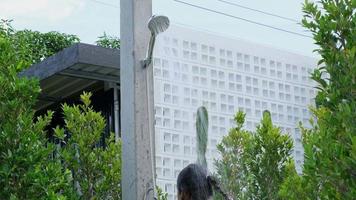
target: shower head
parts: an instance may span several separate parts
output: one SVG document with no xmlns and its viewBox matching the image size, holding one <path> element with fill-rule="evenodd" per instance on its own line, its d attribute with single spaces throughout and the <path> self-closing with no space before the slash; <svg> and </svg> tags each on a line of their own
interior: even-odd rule
<svg viewBox="0 0 356 200">
<path fill-rule="evenodd" d="M 170 23 L 168 17 L 160 15 L 155 16 L 154 14 L 149 20 L 148 23 L 148 29 L 150 30 L 151 34 L 151 36 L 148 48 L 147 55 L 147 57 L 144 61 L 143 59 L 143 66 L 146 67 L 150 64 L 152 60 L 152 56 L 155 43 L 156 37 L 158 34 L 163 32 L 167 30 L 169 26 Z"/>
<path fill-rule="evenodd" d="M 156 36 L 157 35 L 162 32 L 163 32 L 168 29 L 170 22 L 168 18 L 168 17 L 160 15 L 155 15 L 150 18 L 148 23 L 148 27 L 152 34 Z"/>
</svg>

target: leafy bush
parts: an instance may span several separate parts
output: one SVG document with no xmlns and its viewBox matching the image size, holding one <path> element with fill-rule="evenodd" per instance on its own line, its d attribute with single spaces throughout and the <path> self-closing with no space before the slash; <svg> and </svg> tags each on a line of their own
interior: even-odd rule
<svg viewBox="0 0 356 200">
<path fill-rule="evenodd" d="M 313 129 L 303 129 L 303 143 L 305 151 L 305 158 L 302 176 L 298 178 L 294 176 L 289 178 L 289 183 L 286 183 L 281 192 L 285 199 L 296 199 L 302 195 L 307 199 L 355 199 L 356 193 L 356 119 L 356 18 L 355 12 L 356 2 L 349 0 L 336 1 L 332 0 L 322 0 L 317 3 L 306 1 L 304 5 L 304 9 L 305 17 L 302 22 L 304 26 L 310 30 L 313 34 L 315 42 L 320 48 L 316 50 L 321 56 L 319 63 L 319 68 L 313 72 L 312 77 L 318 84 L 318 91 L 316 99 L 317 108 L 311 109 L 317 122 L 313 122 Z M 302 189 L 297 190 L 293 187 L 288 187 L 288 184 L 293 185 L 297 185 Z"/>
<path fill-rule="evenodd" d="M 98 40 L 96 42 L 97 45 L 102 47 L 114 49 L 120 49 L 120 40 L 119 38 L 114 36 L 110 36 L 108 35 L 104 32 L 104 34 L 102 36 L 98 37 Z"/>
<path fill-rule="evenodd" d="M 58 149 L 58 145 L 48 141 L 46 130 L 54 113 L 50 112 L 45 116 L 37 118 L 34 123 L 34 112 L 33 107 L 40 92 L 38 80 L 34 79 L 21 78 L 16 74 L 31 65 L 59 51 L 75 42 L 79 41 L 76 36 L 52 32 L 43 34 L 35 31 L 14 31 L 9 21 L 1 20 L 0 25 L 0 140 L 0 199 L 81 199 L 94 199 L 121 199 L 121 193 L 120 181 L 121 177 L 121 144 L 115 142 L 113 136 L 106 140 L 104 148 L 96 146 L 105 125 L 105 121 L 99 113 L 93 111 L 90 106 L 90 94 L 81 95 L 84 105 L 74 106 L 63 105 L 66 123 L 66 128 L 71 134 L 71 138 L 64 138 L 64 128 L 58 127 L 54 130 L 58 138 L 62 140 L 63 149 Z"/>
<path fill-rule="evenodd" d="M 22 53 L 13 45 L 13 41 L 7 37 L 5 28 L 0 25 L 0 130 L 0 195 L 1 199 L 64 199 L 65 196 L 69 197 L 73 194 L 70 183 L 71 180 L 70 171 L 62 169 L 62 165 L 51 158 L 54 150 L 54 145 L 47 142 L 45 129 L 52 117 L 51 111 L 45 116 L 37 118 L 36 123 L 33 122 L 34 114 L 33 107 L 40 90 L 37 80 L 31 80 L 24 78 L 19 78 L 17 72 L 30 64 L 23 60 L 18 59 Z M 25 48 L 24 44 L 18 42 L 17 47 Z"/>
<path fill-rule="evenodd" d="M 238 112 L 235 117 L 237 127 L 231 129 L 229 134 L 223 138 L 221 143 L 217 147 L 221 155 L 221 159 L 216 161 L 217 176 L 219 179 L 221 186 L 229 195 L 235 199 L 268 199 L 272 200 L 279 199 L 278 194 L 279 188 L 288 173 L 288 165 L 293 161 L 290 155 L 293 146 L 292 141 L 289 135 L 283 135 L 278 127 L 273 126 L 269 112 L 265 110 L 261 123 L 257 128 L 256 132 L 247 131 L 242 129 L 246 115 L 242 112 Z"/>
<path fill-rule="evenodd" d="M 157 186 L 156 185 L 157 196 L 157 200 L 168 200 L 168 193 L 163 192 L 161 188 Z"/>
<path fill-rule="evenodd" d="M 105 120 L 100 113 L 94 111 L 90 106 L 90 93 L 84 93 L 81 97 L 83 104 L 71 106 L 64 104 L 63 108 L 65 123 L 65 129 L 57 127 L 54 134 L 65 143 L 59 152 L 60 157 L 63 161 L 65 166 L 71 170 L 73 174 L 74 186 L 79 194 L 84 199 L 121 199 L 121 142 L 115 142 L 114 133 L 107 139 L 104 147 L 100 147 L 98 144 L 106 125 Z M 68 134 L 64 133 L 68 130 Z"/>
</svg>

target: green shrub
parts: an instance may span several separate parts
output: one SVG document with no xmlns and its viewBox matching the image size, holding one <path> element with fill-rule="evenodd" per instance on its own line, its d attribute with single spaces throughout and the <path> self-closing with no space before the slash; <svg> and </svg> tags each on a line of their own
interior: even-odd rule
<svg viewBox="0 0 356 200">
<path fill-rule="evenodd" d="M 161 188 L 157 186 L 156 185 L 157 196 L 157 200 L 168 200 L 168 193 L 163 192 Z"/>
<path fill-rule="evenodd" d="M 34 119 L 34 112 L 33 108 L 40 92 L 39 82 L 35 79 L 19 78 L 18 72 L 80 40 L 75 36 L 55 32 L 43 33 L 28 30 L 16 31 L 11 27 L 10 21 L 2 20 L 0 24 L 0 161 L 0 199 L 80 199 L 79 195 L 83 199 L 121 199 L 121 189 L 120 185 L 121 175 L 121 143 L 114 141 L 113 135 L 107 139 L 103 148 L 96 145 L 104 130 L 105 120 L 100 114 L 92 110 L 90 106 L 90 94 L 81 95 L 84 105 L 74 106 L 63 105 L 66 127 L 53 130 L 58 138 L 67 143 L 63 149 L 58 149 L 58 145 L 49 142 L 46 130 L 54 113 L 50 112 L 44 116 Z M 72 136 L 68 141 L 64 140 L 64 129 L 71 131 Z"/>
<path fill-rule="evenodd" d="M 99 36 L 97 41 L 96 42 L 97 45 L 102 47 L 114 49 L 120 49 L 120 40 L 119 38 L 114 36 L 110 36 L 108 35 L 104 32 L 105 33 L 101 36 Z"/>
<path fill-rule="evenodd" d="M 305 16 L 303 20 L 303 25 L 313 33 L 315 42 L 319 47 L 316 51 L 320 54 L 321 58 L 319 62 L 319 66 L 312 74 L 312 79 L 316 81 L 318 90 L 316 101 L 316 108 L 312 109 L 316 121 L 312 123 L 312 129 L 302 129 L 303 137 L 303 144 L 305 152 L 303 170 L 303 175 L 297 179 L 294 175 L 288 179 L 289 182 L 284 185 L 282 193 L 285 199 L 299 199 L 303 196 L 307 199 L 355 199 L 356 195 L 356 97 L 356 17 L 355 13 L 356 5 L 356 1 L 346 0 L 339 1 L 333 0 L 322 0 L 318 2 L 312 2 L 306 1 L 303 9 Z M 288 185 L 298 185 L 302 188 L 297 190 L 293 187 L 288 187 Z"/>
<path fill-rule="evenodd" d="M 222 158 L 216 161 L 217 176 L 219 179 L 221 186 L 229 195 L 235 199 L 265 199 L 274 200 L 279 199 L 278 194 L 279 188 L 288 173 L 288 166 L 292 160 L 290 155 L 293 146 L 292 141 L 289 135 L 283 135 L 278 127 L 273 126 L 270 114 L 266 111 L 263 115 L 263 119 L 255 132 L 246 131 L 242 128 L 245 120 L 245 114 L 239 111 L 234 118 L 238 126 L 230 130 L 229 134 L 222 139 L 221 143 L 217 147 Z"/>
<path fill-rule="evenodd" d="M 65 196 L 69 197 L 73 194 L 70 186 L 71 177 L 69 171 L 62 168 L 61 164 L 52 159 L 52 154 L 54 150 L 54 145 L 47 142 L 45 129 L 52 117 L 51 111 L 45 116 L 37 118 L 35 123 L 33 122 L 34 118 L 34 112 L 32 108 L 40 91 L 38 81 L 18 77 L 17 72 L 26 67 L 29 63 L 18 58 L 20 53 L 15 47 L 10 39 L 6 35 L 4 29 L 0 27 L 0 142 L 0 199 L 64 199 Z M 23 47 L 20 42 L 17 46 Z"/>
<path fill-rule="evenodd" d="M 90 106 L 90 98 L 91 94 L 85 92 L 81 97 L 83 104 L 70 106 L 65 104 L 63 106 L 63 110 L 65 122 L 65 128 L 55 128 L 55 135 L 66 143 L 59 151 L 60 158 L 64 161 L 64 165 L 73 172 L 74 186 L 80 196 L 84 199 L 121 199 L 121 142 L 115 142 L 114 134 L 111 134 L 110 138 L 106 139 L 104 147 L 99 146 L 98 144 L 106 125 L 105 119 L 99 113 L 94 111 Z M 69 132 L 70 135 L 69 139 L 65 139 L 65 130 Z"/>
</svg>

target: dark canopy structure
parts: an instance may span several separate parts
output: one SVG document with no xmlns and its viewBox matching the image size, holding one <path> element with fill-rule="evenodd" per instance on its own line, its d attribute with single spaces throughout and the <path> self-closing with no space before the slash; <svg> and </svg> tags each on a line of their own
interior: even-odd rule
<svg viewBox="0 0 356 200">
<path fill-rule="evenodd" d="M 119 137 L 119 107 L 120 59 L 120 51 L 116 49 L 110 49 L 88 44 L 79 43 L 71 46 L 51 56 L 23 71 L 18 75 L 30 78 L 38 78 L 40 82 L 40 86 L 42 90 L 35 108 L 37 115 L 43 114 L 49 110 L 57 111 L 52 122 L 52 126 L 61 125 L 64 123 L 60 108 L 62 103 L 78 103 L 80 94 L 84 91 L 92 92 L 92 106 L 96 111 L 100 111 L 107 121 L 107 127 L 104 136 L 114 131 L 116 137 Z"/>
<path fill-rule="evenodd" d="M 50 57 L 45 59 L 41 62 L 34 65 L 19 74 L 20 76 L 35 77 L 39 79 L 42 91 L 35 109 L 40 110 L 44 109 L 53 104 L 85 90 L 92 91 L 96 91 L 104 88 L 105 87 L 115 87 L 119 84 L 120 66 L 120 55 L 119 50 L 110 49 L 88 44 L 79 43 L 65 49 L 58 53 Z"/>
</svg>

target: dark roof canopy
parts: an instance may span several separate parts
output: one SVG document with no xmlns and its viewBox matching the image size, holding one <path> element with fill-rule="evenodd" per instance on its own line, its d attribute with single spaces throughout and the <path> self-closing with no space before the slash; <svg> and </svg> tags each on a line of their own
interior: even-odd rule
<svg viewBox="0 0 356 200">
<path fill-rule="evenodd" d="M 42 92 L 35 110 L 39 110 L 47 107 L 52 104 L 90 87 L 96 86 L 100 82 L 119 84 L 120 66 L 120 55 L 119 50 L 109 49 L 93 45 L 78 43 L 61 51 L 39 63 L 33 65 L 29 68 L 20 73 L 20 76 L 35 77 L 39 79 Z"/>
</svg>

